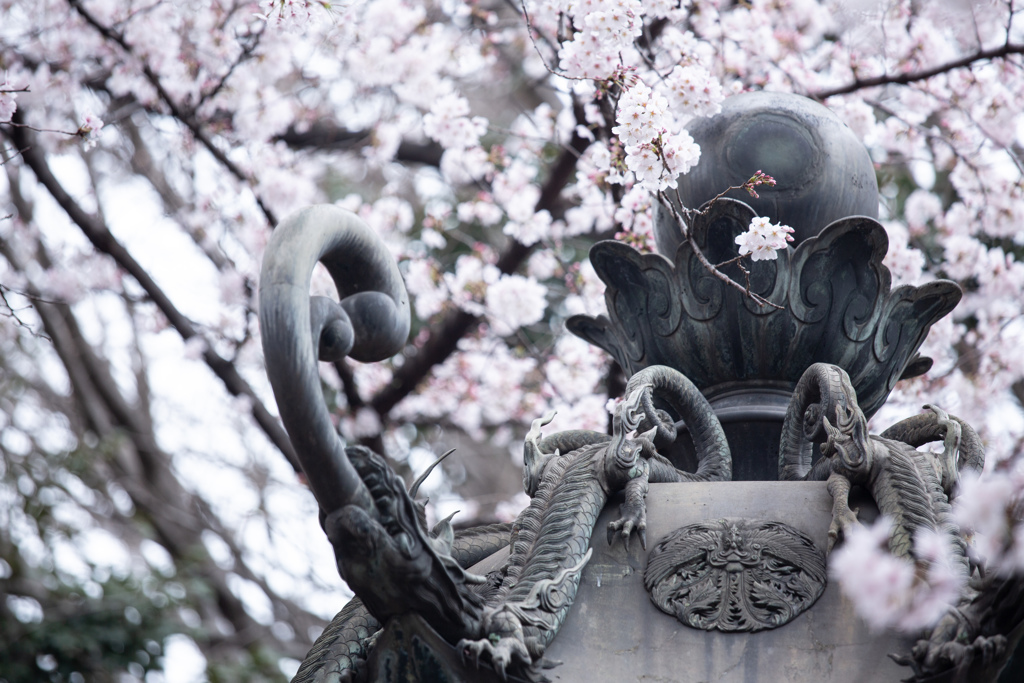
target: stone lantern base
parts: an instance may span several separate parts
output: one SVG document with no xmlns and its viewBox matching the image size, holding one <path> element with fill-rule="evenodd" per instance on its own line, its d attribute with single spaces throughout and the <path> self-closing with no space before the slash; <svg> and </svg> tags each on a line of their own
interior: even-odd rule
<svg viewBox="0 0 1024 683">
<path fill-rule="evenodd" d="M 665 535 L 682 526 L 724 518 L 782 522 L 809 536 L 822 552 L 826 547 L 832 502 L 823 482 L 719 482 L 651 485 L 648 497 L 648 551 L 634 539 L 627 551 L 619 540 L 609 546 L 603 529 L 616 517 L 617 500 L 608 505 L 599 519 L 592 542 L 593 556 L 584 570 L 574 606 L 545 656 L 562 664 L 546 672 L 551 681 L 598 683 L 651 683 L 657 681 L 681 683 L 818 683 L 897 682 L 912 673 L 887 657 L 888 653 L 909 653 L 915 639 L 891 632 L 872 632 L 831 581 L 813 606 L 780 627 L 754 632 L 705 631 L 684 625 L 652 603 L 643 581 L 650 549 Z M 500 680 L 492 671 L 461 662 L 458 654 L 416 617 L 391 623 L 380 638 L 393 644 L 376 650 L 392 654 L 371 660 L 371 679 L 382 681 L 426 680 L 487 682 Z M 506 549 L 472 568 L 482 574 L 500 567 L 507 557 Z"/>
</svg>

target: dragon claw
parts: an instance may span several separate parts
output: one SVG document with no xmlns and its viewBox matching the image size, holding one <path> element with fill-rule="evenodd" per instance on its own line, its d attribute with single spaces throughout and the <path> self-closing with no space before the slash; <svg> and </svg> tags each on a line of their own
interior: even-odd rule
<svg viewBox="0 0 1024 683">
<path fill-rule="evenodd" d="M 459 642 L 458 647 L 464 662 L 468 656 L 478 669 L 482 660 L 486 661 L 502 681 L 507 681 L 510 670 L 529 669 L 533 663 L 525 644 L 517 638 L 507 636 L 499 638 L 492 633 L 493 642 L 490 638 L 477 640 L 464 639 Z"/>
<path fill-rule="evenodd" d="M 859 509 L 851 509 L 847 507 L 844 509 L 834 511 L 833 518 L 828 531 L 828 537 L 827 554 L 830 554 L 835 545 L 840 538 L 847 538 L 852 531 L 861 526 L 857 515 Z"/>
<path fill-rule="evenodd" d="M 627 502 L 620 507 L 620 518 L 609 523 L 607 533 L 609 546 L 613 543 L 616 535 L 621 536 L 626 550 L 628 553 L 631 534 L 635 533 L 639 536 L 642 547 L 646 550 L 646 510 L 642 500 L 638 502 Z"/>
</svg>

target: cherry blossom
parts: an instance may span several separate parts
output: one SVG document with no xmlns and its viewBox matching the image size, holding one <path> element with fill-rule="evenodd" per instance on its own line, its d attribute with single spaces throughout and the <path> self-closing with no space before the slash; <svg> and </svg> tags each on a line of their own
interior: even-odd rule
<svg viewBox="0 0 1024 683">
<path fill-rule="evenodd" d="M 486 120 L 482 117 L 469 118 L 470 109 L 466 99 L 453 93 L 449 93 L 438 98 L 423 119 L 424 134 L 439 142 L 444 148 L 464 149 L 476 146 L 480 137 L 486 130 Z"/>
<path fill-rule="evenodd" d="M 665 86 L 670 94 L 669 99 L 671 107 L 676 116 L 683 117 L 687 115 L 696 116 L 710 116 L 718 113 L 721 109 L 720 105 L 724 97 L 720 82 L 706 69 L 698 65 L 689 65 L 685 66 L 677 66 L 670 72 L 665 81 Z"/>
<path fill-rule="evenodd" d="M 755 217 L 751 221 L 747 231 L 737 236 L 734 240 L 739 247 L 740 256 L 749 254 L 752 261 L 765 260 L 775 260 L 778 256 L 778 250 L 786 248 L 788 242 L 792 242 L 794 238 L 790 235 L 795 231 L 791 227 L 779 224 L 773 224 L 768 217 Z"/>
<path fill-rule="evenodd" d="M 520 327 L 537 323 L 542 319 L 547 304 L 546 299 L 547 289 L 533 278 L 515 274 L 501 276 L 499 280 L 488 287 L 485 299 L 487 314 L 495 327 L 495 332 L 500 335 L 510 334 Z"/>
<path fill-rule="evenodd" d="M 934 625 L 958 599 L 968 576 L 954 566 L 948 541 L 938 532 L 925 529 L 919 530 L 914 538 L 914 560 L 898 558 L 889 553 L 887 548 L 891 526 L 890 520 L 881 517 L 873 526 L 855 529 L 829 558 L 829 572 L 839 583 L 844 593 L 851 599 L 858 614 L 875 629 L 896 628 L 912 632 Z"/>
<path fill-rule="evenodd" d="M 1024 525 L 1020 521 L 1019 509 L 1024 503 L 1024 465 L 1020 460 L 996 465 L 999 470 L 1009 469 L 1008 473 L 965 476 L 961 484 L 961 492 L 955 507 L 956 522 L 973 535 L 971 547 L 972 554 L 980 561 L 1002 573 L 1009 573 L 1024 570 Z"/>
<path fill-rule="evenodd" d="M 978 481 L 965 478 L 956 504 L 959 523 L 973 533 L 973 556 L 1001 573 L 1024 571 L 1024 533 L 1009 513 L 1019 505 L 1024 416 L 1017 397 L 1024 379 L 1024 264 L 1020 238 L 1024 201 L 1020 156 L 1023 24 L 1010 3 L 719 2 L 711 0 L 527 0 L 524 5 L 495 2 L 262 0 L 134 5 L 106 0 L 0 1 L 0 152 L 0 237 L 8 248 L 0 259 L 0 282 L 13 310 L 0 303 L 1 352 L 29 389 L 43 386 L 31 407 L 0 416 L 13 424 L 34 411 L 59 427 L 20 430 L 84 440 L 80 418 L 43 399 L 69 395 L 72 376 L 53 347 L 40 339 L 33 295 L 65 304 L 132 404 L 150 378 L 159 439 L 190 491 L 216 502 L 208 460 L 243 468 L 231 444 L 245 443 L 252 471 L 272 471 L 273 485 L 310 504 L 265 423 L 273 404 L 263 375 L 253 303 L 260 257 L 275 223 L 309 202 L 334 202 L 357 213 L 379 234 L 402 267 L 414 312 L 413 335 L 404 351 L 389 362 L 324 367 L 325 387 L 346 437 L 379 445 L 398 462 L 414 449 L 467 437 L 477 447 L 512 451 L 534 418 L 555 407 L 557 429 L 607 429 L 609 358 L 565 333 L 565 317 L 605 312 L 604 286 L 585 256 L 595 239 L 615 239 L 651 252 L 653 206 L 666 206 L 681 176 L 703 162 L 687 128 L 696 117 L 715 115 L 727 94 L 763 90 L 808 94 L 834 111 L 866 146 L 879 174 L 881 220 L 890 239 L 885 262 L 895 285 L 950 278 L 965 289 L 962 304 L 933 328 L 922 352 L 936 360 L 927 375 L 899 383 L 871 426 L 875 433 L 932 401 L 977 427 L 989 451 L 989 471 Z M 956 578 L 944 574 L 941 544 L 921 537 L 913 564 L 885 560 L 878 532 L 845 545 L 863 550 L 862 562 L 838 575 L 871 583 L 862 609 L 874 623 L 927 622 Z M 241 513 L 218 501 L 243 558 L 271 555 L 255 573 L 281 578 L 288 558 L 314 556 L 316 550 L 255 552 Z M 737 256 L 771 260 L 791 241 L 789 229 L 761 218 L 738 238 Z M 216 368 L 233 367 L 252 387 L 245 397 L 220 399 Z M 279 592 L 298 601 L 324 592 L 316 582 L 292 580 Z M 82 215 L 108 229 L 124 252 L 82 233 Z M 43 184 L 24 150 L 40 150 L 58 187 Z M 154 292 L 128 274 L 126 252 L 153 275 Z M 331 278 L 316 270 L 314 291 L 334 296 Z M 239 482 L 239 499 L 262 500 L 258 485 Z M 463 506 L 490 516 L 505 490 L 491 502 Z M 180 384 L 201 388 L 183 400 Z"/>
</svg>

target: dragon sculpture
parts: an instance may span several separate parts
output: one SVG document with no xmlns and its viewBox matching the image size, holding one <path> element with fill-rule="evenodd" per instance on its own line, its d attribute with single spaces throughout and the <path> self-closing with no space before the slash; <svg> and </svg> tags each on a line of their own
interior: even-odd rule
<svg viewBox="0 0 1024 683">
<path fill-rule="evenodd" d="M 365 681 L 374 674 L 375 644 L 391 623 L 423 623 L 434 642 L 494 672 L 480 677 L 538 681 L 551 663 L 544 656 L 574 601 L 599 513 L 613 496 L 622 495 L 618 518 L 606 526 L 608 544 L 620 538 L 628 549 L 633 534 L 647 547 L 646 496 L 650 482 L 730 481 L 733 464 L 723 428 L 702 393 L 681 372 L 659 364 L 635 370 L 612 419 L 612 434 L 567 430 L 544 438 L 540 430 L 553 416 L 536 419 L 524 442 L 524 488 L 532 500 L 513 525 L 454 532 L 449 518 L 428 529 L 422 504 L 379 455 L 362 446 L 347 446 L 336 433 L 322 398 L 317 361 L 377 361 L 397 353 L 407 341 L 410 325 L 408 298 L 397 265 L 383 243 L 355 215 L 330 205 L 303 209 L 276 228 L 266 252 L 260 286 L 260 319 L 266 366 L 282 418 L 320 508 L 322 525 L 335 551 L 339 572 L 358 597 L 341 611 L 317 641 L 294 679 L 296 683 Z M 896 659 L 914 669 L 916 680 L 971 662 L 997 662 L 1006 646 L 1006 624 L 992 624 L 993 614 L 1016 620 L 1024 611 L 1024 594 L 1019 585 L 973 568 L 950 509 L 962 471 L 981 472 L 985 458 L 979 437 L 969 425 L 936 407 L 872 436 L 848 374 L 837 366 L 816 362 L 801 376 L 784 420 L 779 461 L 779 479 L 825 481 L 834 501 L 828 549 L 860 523 L 849 502 L 852 487 L 863 487 L 892 523 L 888 546 L 894 555 L 914 560 L 914 534 L 924 528 L 946 535 L 961 570 L 972 579 L 960 602 L 908 655 Z M 701 549 L 714 569 L 721 564 L 735 581 L 758 580 L 756 558 L 736 525 L 711 534 L 721 553 Z M 699 462 L 695 472 L 680 471 L 663 455 L 676 439 L 677 418 L 689 429 Z M 334 279 L 342 302 L 308 295 L 312 270 L 320 261 Z M 492 570 L 484 577 L 470 569 L 489 555 Z M 811 604 L 821 590 L 798 591 L 799 602 Z M 942 441 L 942 453 L 919 451 L 919 445 Z M 509 558 L 497 566 L 494 553 L 507 546 Z M 774 612 L 762 620 L 769 627 L 784 620 Z"/>
<path fill-rule="evenodd" d="M 347 683 L 364 680 L 366 659 L 382 627 L 382 623 L 372 614 L 360 597 L 354 597 L 334 618 L 315 642 L 293 679 L 293 683 L 310 683 L 327 681 Z M 429 533 L 430 543 L 441 557 L 450 556 L 461 569 L 466 569 L 507 546 L 509 542 L 510 524 L 484 525 L 465 530 L 453 531 L 449 518 L 439 522 Z M 373 486 L 385 507 L 409 509 L 409 502 L 414 502 L 418 528 L 426 529 L 425 501 L 414 500 L 419 487 L 431 472 L 451 451 L 442 456 L 409 487 L 408 496 L 404 496 L 404 488 L 389 470 L 381 457 L 366 449 L 353 449 L 347 453 L 358 463 L 362 458 L 371 461 L 381 478 L 391 488 L 386 490 Z M 342 547 L 346 540 L 338 537 L 339 530 L 344 537 L 346 532 L 324 519 L 324 525 L 335 548 Z M 389 546 L 394 535 L 382 534 L 378 539 L 381 544 Z M 353 556 L 350 548 L 338 558 Z M 388 514 L 396 519 L 401 515 Z M 401 522 L 408 525 L 408 519 Z"/>
<path fill-rule="evenodd" d="M 976 432 L 966 423 L 933 406 L 925 406 L 932 412 L 896 423 L 880 436 L 870 435 L 849 376 L 838 366 L 817 362 L 808 368 L 799 381 L 784 422 L 780 458 L 780 479 L 801 479 L 826 482 L 834 501 L 832 524 L 829 531 L 829 548 L 859 522 L 847 503 L 851 487 L 858 484 L 868 490 L 882 513 L 892 521 L 889 546 L 894 555 L 905 558 L 912 555 L 914 533 L 920 528 L 928 528 L 947 535 L 966 571 L 965 543 L 952 519 L 950 502 L 955 493 L 960 471 L 966 469 L 980 474 L 984 461 L 984 451 Z M 932 441 L 944 441 L 944 450 L 937 457 L 916 447 Z M 822 457 L 810 467 L 814 444 L 819 446 Z"/>
<path fill-rule="evenodd" d="M 964 538 L 953 519 L 951 503 L 956 496 L 961 473 L 967 471 L 980 476 L 986 455 L 979 436 L 969 424 L 933 405 L 924 406 L 929 412 L 900 421 L 878 436 L 869 434 L 866 421 L 847 372 L 835 365 L 818 363 L 809 367 L 800 379 L 785 419 L 780 454 L 780 479 L 825 481 L 833 500 L 833 516 L 829 531 L 829 549 L 860 523 L 848 504 L 852 486 L 864 487 L 872 497 L 882 514 L 891 521 L 888 546 L 894 556 L 915 560 L 914 537 L 917 530 L 928 529 L 946 536 L 959 571 L 971 579 L 960 603 L 939 621 L 926 638 L 919 641 L 910 655 L 892 656 L 897 661 L 913 668 L 917 680 L 978 659 L 984 663 L 998 659 L 1006 645 L 1005 636 L 984 634 L 983 622 L 991 607 L 981 605 L 995 590 L 992 584 L 999 579 L 972 571 Z M 943 442 L 943 452 L 936 454 L 916 449 L 935 440 Z M 822 456 L 812 464 L 815 446 Z"/>
<path fill-rule="evenodd" d="M 474 661 L 486 660 L 502 676 L 507 668 L 530 680 L 540 678 L 538 667 L 548 666 L 542 654 L 555 635 L 573 602 L 582 568 L 590 557 L 589 544 L 596 520 L 611 495 L 624 491 L 619 518 L 608 524 L 607 537 L 609 543 L 619 536 L 627 547 L 634 531 L 646 549 L 646 496 L 649 483 L 730 480 L 731 457 L 723 430 L 707 401 L 688 379 L 679 372 L 663 366 L 653 366 L 635 374 L 626 387 L 626 398 L 616 409 L 611 436 L 595 432 L 565 431 L 541 440 L 540 428 L 552 419 L 552 414 L 534 422 L 524 444 L 524 487 L 532 502 L 513 524 L 512 551 L 499 589 L 483 612 L 484 638 L 461 640 L 460 647 Z M 669 405 L 690 427 L 700 463 L 695 474 L 679 470 L 656 451 L 655 443 L 675 439 L 674 423 L 655 404 L 655 400 Z"/>
<path fill-rule="evenodd" d="M 488 578 L 465 571 L 475 560 L 507 543 L 502 529 L 455 536 L 447 519 L 428 532 L 422 510 L 382 457 L 361 446 L 345 446 L 334 430 L 321 397 L 316 362 L 351 358 L 367 362 L 391 356 L 405 343 L 409 330 L 408 298 L 395 263 L 380 240 L 354 215 L 331 205 L 303 209 L 276 228 L 264 260 L 260 289 L 261 330 L 267 369 L 284 422 L 320 508 L 323 526 L 334 548 L 340 574 L 359 598 L 342 610 L 314 646 L 295 681 L 359 680 L 377 632 L 390 619 L 411 613 L 419 615 L 442 638 L 479 663 L 483 659 L 503 678 L 509 673 L 531 680 L 543 680 L 544 649 L 554 638 L 574 598 L 596 520 L 610 495 L 625 492 L 620 518 L 608 525 L 608 541 L 620 536 L 627 543 L 634 532 L 646 548 L 646 495 L 649 482 L 730 480 L 731 458 L 724 433 L 708 402 L 684 375 L 667 367 L 655 366 L 635 374 L 613 419 L 613 435 L 571 430 L 540 440 L 540 429 L 551 417 L 535 421 L 524 446 L 524 487 L 533 500 L 510 529 L 511 554 L 504 568 Z M 700 462 L 695 474 L 678 470 L 656 450 L 676 439 L 676 424 L 663 407 L 671 408 L 689 427 Z M 318 261 L 324 264 L 337 285 L 341 303 L 307 294 L 312 270 Z"/>
</svg>

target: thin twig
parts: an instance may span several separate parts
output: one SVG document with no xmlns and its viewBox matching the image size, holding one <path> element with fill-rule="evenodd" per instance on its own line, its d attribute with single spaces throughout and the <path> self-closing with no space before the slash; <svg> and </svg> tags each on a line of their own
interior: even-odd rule
<svg viewBox="0 0 1024 683">
<path fill-rule="evenodd" d="M 6 317 L 13 319 L 18 326 L 28 330 L 30 334 L 47 340 L 52 343 L 50 337 L 45 334 L 38 332 L 18 315 L 18 311 L 24 309 L 16 309 L 10 302 L 7 297 L 7 292 L 11 292 L 32 299 L 29 295 L 4 285 L 0 284 L 0 301 L 9 312 L 0 314 Z"/>
<path fill-rule="evenodd" d="M 562 72 L 556 71 L 549 66 L 536 41 L 535 34 L 539 37 L 557 54 L 555 47 L 547 37 L 535 30 L 526 7 L 525 0 L 520 0 L 520 4 L 527 29 L 527 33 L 536 52 L 546 70 L 551 74 L 569 80 L 590 80 L 590 79 L 579 77 L 571 77 Z"/>
<path fill-rule="evenodd" d="M 73 137 L 81 135 L 80 131 L 71 132 L 63 130 L 55 129 L 38 128 L 28 124 L 16 122 L 14 120 L 5 122 L 1 125 L 26 128 L 38 133 L 54 133 Z"/>
<path fill-rule="evenodd" d="M 201 95 L 193 110 L 198 110 L 201 106 L 219 93 L 225 85 L 227 81 L 237 68 L 239 66 L 250 58 L 259 44 L 266 26 L 266 24 L 262 22 L 260 30 L 245 37 L 251 40 L 243 47 L 242 51 L 229 67 L 228 69 L 213 87 Z"/>
</svg>

